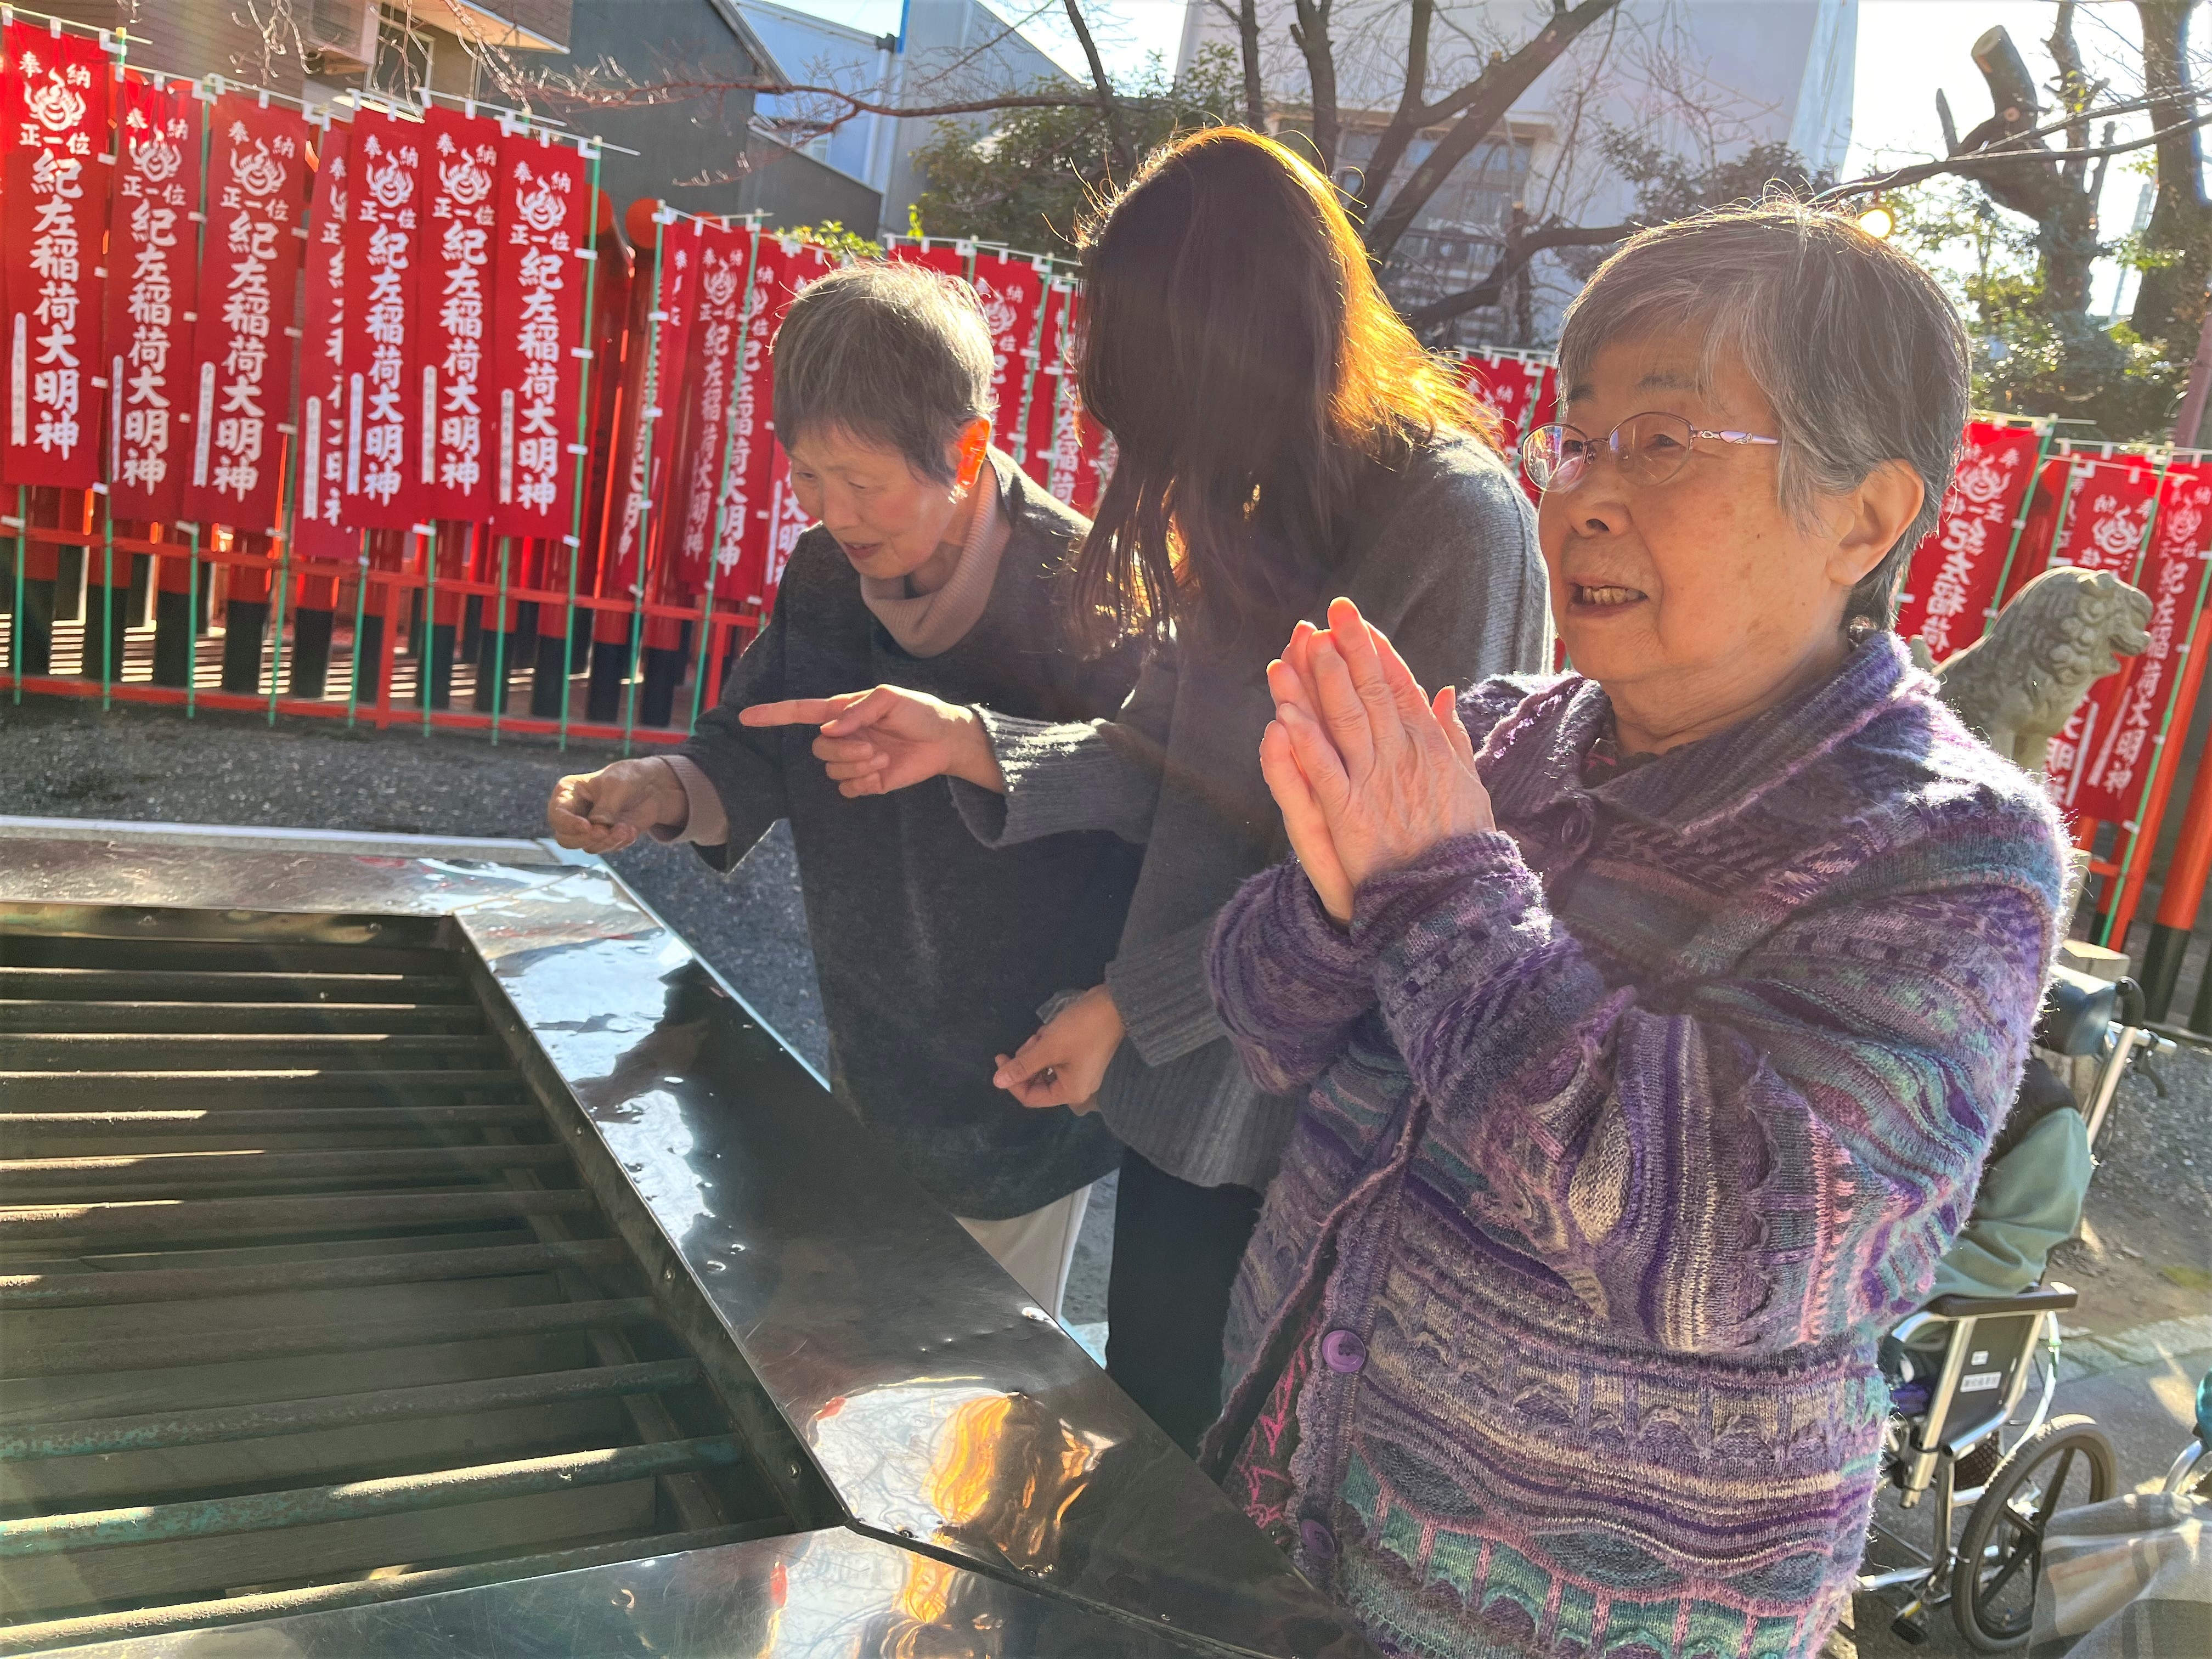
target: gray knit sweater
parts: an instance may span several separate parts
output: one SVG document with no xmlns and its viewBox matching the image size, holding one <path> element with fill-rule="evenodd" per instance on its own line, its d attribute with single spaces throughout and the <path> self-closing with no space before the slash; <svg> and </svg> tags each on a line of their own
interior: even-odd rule
<svg viewBox="0 0 2212 1659">
<path fill-rule="evenodd" d="M 1267 1185 L 1298 1113 L 1297 1097 L 1263 1094 L 1245 1075 L 1212 1004 L 1204 950 L 1216 914 L 1243 879 L 1283 857 L 1287 846 L 1258 764 L 1258 744 L 1273 709 L 1264 672 L 1281 641 L 1213 660 L 1167 646 L 1154 651 L 1117 720 L 1054 724 L 979 708 L 1008 787 L 1004 798 L 957 780 L 949 786 L 972 831 L 994 848 L 1073 830 L 1104 829 L 1147 848 L 1115 956 L 1104 972 L 1128 1032 L 1100 1090 L 1103 1115 L 1117 1136 L 1160 1168 L 1198 1185 Z M 1376 482 L 1328 596 L 1347 595 L 1394 640 L 1425 686 L 1467 686 L 1492 674 L 1547 669 L 1551 637 L 1543 569 L 1528 501 L 1501 461 L 1474 438 L 1443 440 L 1414 456 L 1401 476 Z"/>
</svg>

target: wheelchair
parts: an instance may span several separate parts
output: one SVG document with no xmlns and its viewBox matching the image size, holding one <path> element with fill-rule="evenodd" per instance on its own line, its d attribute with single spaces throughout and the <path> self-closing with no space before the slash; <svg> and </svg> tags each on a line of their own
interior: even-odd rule
<svg viewBox="0 0 2212 1659">
<path fill-rule="evenodd" d="M 2195 1437 L 2176 1457 L 2160 1487 L 2165 1494 L 2212 1498 L 2212 1371 L 2208 1371 L 2199 1382 L 2195 1399 Z"/>
<path fill-rule="evenodd" d="M 1908 1644 L 1926 1641 L 1928 1610 L 1948 1602 L 1960 1635 L 1977 1652 L 1999 1653 L 2025 1646 L 2030 1632 L 2045 1526 L 2057 1510 L 2105 1500 L 2116 1490 L 2115 1455 L 2109 1437 L 2085 1414 L 2050 1415 L 2058 1374 L 2060 1315 L 2078 1305 L 2074 1288 L 2049 1279 L 2014 1296 L 1941 1295 L 1893 1329 L 1884 1352 L 1905 1354 L 1930 1374 L 1894 1389 L 1883 1449 L 1883 1472 L 1906 1510 L 1927 1505 L 1933 1538 L 1924 1551 L 1876 1521 L 1869 1540 L 1910 1558 L 1906 1566 L 1860 1571 L 1859 1592 L 1911 1591 L 1911 1598 L 1893 1620 L 1892 1632 Z M 2172 1044 L 2147 1030 L 2142 994 L 2131 980 L 2110 984 L 2060 968 L 2045 1002 L 2035 1039 L 2038 1047 L 2069 1057 L 2100 1056 L 2095 1084 L 2081 1109 L 2092 1149 L 2126 1071 Z"/>
</svg>

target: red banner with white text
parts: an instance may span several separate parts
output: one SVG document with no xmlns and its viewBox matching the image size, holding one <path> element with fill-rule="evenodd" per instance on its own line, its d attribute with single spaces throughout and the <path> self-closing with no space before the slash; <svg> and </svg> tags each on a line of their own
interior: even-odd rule
<svg viewBox="0 0 2212 1659">
<path fill-rule="evenodd" d="M 1026 440 L 1023 419 L 1033 386 L 1050 387 L 1036 375 L 1039 319 L 1046 288 L 1042 262 L 1026 256 L 988 252 L 977 254 L 971 283 L 992 333 L 994 343 L 994 442 L 1021 461 Z"/>
<path fill-rule="evenodd" d="M 488 304 L 492 291 L 501 134 L 495 121 L 433 106 L 423 117 L 422 220 L 417 253 L 416 312 L 424 390 L 422 444 L 428 456 L 425 484 L 428 515 L 439 520 L 475 521 L 486 518 L 492 493 L 486 413 Z"/>
<path fill-rule="evenodd" d="M 88 489 L 100 475 L 103 404 L 95 380 L 105 380 L 100 276 L 111 188 L 108 122 L 112 72 L 107 55 L 95 40 L 71 33 L 54 33 L 15 21 L 0 36 L 0 143 L 5 146 L 0 186 L 0 303 L 4 303 L 8 417 L 0 430 L 0 478 L 13 483 Z"/>
<path fill-rule="evenodd" d="M 210 112 L 207 201 L 194 353 L 191 457 L 183 509 L 189 519 L 261 532 L 278 528 L 284 444 L 292 389 L 291 330 L 301 251 L 296 230 L 307 182 L 306 127 L 297 111 L 263 106 L 252 96 L 226 93 Z"/>
<path fill-rule="evenodd" d="M 617 455 L 617 499 L 609 557 L 602 570 L 599 592 L 602 597 L 642 598 L 648 587 L 645 577 L 657 548 L 666 541 L 665 497 L 676 443 L 702 228 L 698 221 L 666 215 L 666 222 L 657 222 L 650 202 L 633 203 L 628 228 L 638 252 L 638 275 L 632 295 L 630 343 L 624 367 L 622 428 Z"/>
<path fill-rule="evenodd" d="M 2141 458 L 2078 460 L 2073 470 L 2073 496 L 2052 563 L 2112 573 L 2124 581 L 2134 581 L 2159 486 L 2158 464 Z M 2069 815 L 2079 816 L 2087 811 L 2080 796 L 2086 779 L 2086 764 L 2100 750 L 2117 714 L 2123 676 L 2116 672 L 2095 684 L 2051 747 L 2045 781 L 2053 799 Z"/>
<path fill-rule="evenodd" d="M 180 516 L 189 428 L 177 417 L 189 411 L 187 389 L 198 276 L 196 214 L 200 210 L 203 107 L 188 82 L 172 82 L 161 87 L 136 73 L 122 78 L 116 90 L 119 149 L 107 254 L 106 339 L 111 417 L 106 471 L 111 512 L 119 519 L 171 521 Z"/>
<path fill-rule="evenodd" d="M 2039 450 L 2039 438 L 2031 428 L 2002 427 L 1978 422 L 1971 424 L 1936 527 L 1913 551 L 1900 594 L 1896 630 L 1903 637 L 1921 636 L 1939 662 L 1979 639 L 1996 604 L 1998 586 Z"/>
<path fill-rule="evenodd" d="M 404 531 L 424 520 L 428 505 L 420 352 L 416 313 L 416 272 L 425 179 L 422 128 L 365 110 L 356 116 L 349 149 L 348 224 L 344 245 L 347 414 L 345 482 L 348 510 L 360 527 Z"/>
<path fill-rule="evenodd" d="M 788 457 L 781 441 L 775 445 L 769 477 L 768 527 L 763 574 L 763 606 L 771 608 L 784 569 L 798 541 L 810 526 L 811 519 L 799 501 L 790 483 Z M 811 244 L 784 243 L 782 260 L 770 307 L 771 314 L 779 322 L 791 303 L 810 283 L 836 267 L 830 258 Z"/>
<path fill-rule="evenodd" d="M 1469 389 L 1498 417 L 1500 445 L 1510 452 L 1528 428 L 1547 372 L 1546 364 L 1509 356 L 1473 354 L 1461 360 Z"/>
<path fill-rule="evenodd" d="M 573 147 L 514 133 L 503 140 L 499 156 L 498 228 L 490 380 L 484 404 L 493 428 L 491 527 L 498 534 L 561 539 L 571 532 L 576 469 L 570 446 L 578 441 L 578 352 L 584 349 L 583 323 L 591 194 L 586 165 Z"/>
<path fill-rule="evenodd" d="M 677 556 L 672 562 L 672 591 L 694 595 L 705 592 L 717 543 L 716 520 L 725 487 L 733 376 L 738 363 L 753 235 L 746 230 L 709 226 L 701 237 L 696 302 L 679 461 L 671 507 L 681 514 Z"/>
<path fill-rule="evenodd" d="M 292 543 L 295 556 L 315 561 L 352 562 L 360 555 L 360 529 L 348 513 L 345 489 L 348 429 L 345 251 L 350 129 L 335 124 L 320 135 L 303 267 L 305 321 L 300 375 L 301 462 Z"/>
<path fill-rule="evenodd" d="M 2106 690 L 2103 735 L 2092 738 L 2071 769 L 2075 775 L 2071 805 L 2080 816 L 2132 827 L 2138 815 L 2180 660 L 2179 648 L 2190 637 L 2212 532 L 2212 474 L 2203 463 L 2175 462 L 2162 483 L 2148 556 L 2135 582 L 2154 602 L 2148 646 L 2099 687 Z"/>
</svg>

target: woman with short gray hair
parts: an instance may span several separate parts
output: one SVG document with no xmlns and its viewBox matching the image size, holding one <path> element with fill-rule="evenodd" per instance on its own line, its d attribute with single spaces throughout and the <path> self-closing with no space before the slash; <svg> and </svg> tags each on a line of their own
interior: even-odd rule
<svg viewBox="0 0 2212 1659">
<path fill-rule="evenodd" d="M 2058 925 L 2065 843 L 2037 783 L 1966 732 L 1888 629 L 1898 571 L 1934 518 L 1966 412 L 1964 337 L 1942 291 L 1907 258 L 1834 216 L 1777 206 L 1694 219 L 1637 236 L 1596 273 L 1564 325 L 1561 415 L 1523 442 L 1554 607 L 1577 672 L 1426 693 L 1382 635 L 1341 600 L 1322 632 L 1302 625 L 1269 676 L 1278 708 L 1261 755 L 1295 859 L 1245 884 L 1214 933 L 1210 961 L 1216 1004 L 1255 1079 L 1310 1093 L 1242 1270 L 1231 1326 L 1238 1383 L 1206 1449 L 1234 1499 L 1393 1655 L 1813 1656 L 1846 1604 L 1878 1483 L 1887 1396 L 1874 1358 L 1880 1333 L 1915 1306 L 1968 1212 L 1978 1168 L 2019 1080 Z"/>
<path fill-rule="evenodd" d="M 815 281 L 794 301 L 774 341 L 775 429 L 789 458 L 793 490 L 814 525 L 796 544 L 771 619 L 730 672 L 719 703 L 670 757 L 626 761 L 559 783 L 548 817 L 562 844 L 604 854 L 647 834 L 691 842 L 713 869 L 729 870 L 780 817 L 790 821 L 829 1035 L 831 1087 L 1046 1310 L 1057 1314 L 1091 1182 L 1117 1164 L 1120 1145 L 1097 1118 L 1027 1111 L 992 1087 L 987 1057 L 1020 1041 L 1048 997 L 1102 971 L 1119 936 L 1135 857 L 1106 834 L 1065 835 L 1000 854 L 980 847 L 942 792 L 848 803 L 810 757 L 803 733 L 742 724 L 744 707 L 894 678 L 957 702 L 983 702 L 1043 720 L 1097 717 L 1120 706 L 1138 666 L 1128 649 L 1081 662 L 1056 647 L 1066 623 L 1064 567 L 1088 526 L 990 447 L 994 344 L 977 299 L 964 283 L 916 266 L 872 262 Z"/>
</svg>

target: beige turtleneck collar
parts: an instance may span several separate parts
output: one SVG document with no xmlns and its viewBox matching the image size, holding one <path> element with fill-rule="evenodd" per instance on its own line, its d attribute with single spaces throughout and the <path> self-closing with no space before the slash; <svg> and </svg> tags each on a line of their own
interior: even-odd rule
<svg viewBox="0 0 2212 1659">
<path fill-rule="evenodd" d="M 986 608 L 1012 526 L 1002 507 L 995 459 L 988 456 L 974 486 L 975 499 L 970 523 L 957 565 L 944 585 L 927 594 L 911 594 L 907 579 L 884 580 L 860 578 L 863 601 L 906 653 L 916 658 L 933 658 L 952 647 L 971 630 Z"/>
</svg>

